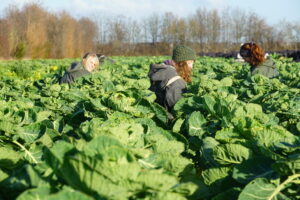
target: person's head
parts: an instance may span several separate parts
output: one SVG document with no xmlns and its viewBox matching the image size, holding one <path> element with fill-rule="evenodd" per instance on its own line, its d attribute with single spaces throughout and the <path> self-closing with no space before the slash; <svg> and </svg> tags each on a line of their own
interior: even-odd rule
<svg viewBox="0 0 300 200">
<path fill-rule="evenodd" d="M 177 73 L 187 82 L 191 82 L 192 81 L 191 76 L 193 65 L 196 59 L 196 54 L 193 49 L 190 48 L 186 46 L 181 45 L 177 45 L 173 50 L 172 60 L 174 61 Z"/>
<path fill-rule="evenodd" d="M 262 48 L 258 45 L 252 42 L 248 43 L 244 43 L 240 48 L 240 54 L 244 60 L 250 64 L 252 66 L 256 66 L 265 61 L 265 54 Z"/>
<path fill-rule="evenodd" d="M 86 53 L 83 57 L 82 62 L 84 67 L 87 71 L 91 72 L 96 69 L 99 65 L 100 64 L 99 61 L 97 54 L 91 53 Z"/>
</svg>

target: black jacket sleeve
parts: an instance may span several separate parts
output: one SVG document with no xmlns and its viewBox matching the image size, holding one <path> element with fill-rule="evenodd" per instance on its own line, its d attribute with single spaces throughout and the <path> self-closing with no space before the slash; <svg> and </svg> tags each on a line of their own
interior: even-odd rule
<svg viewBox="0 0 300 200">
<path fill-rule="evenodd" d="M 68 84 L 75 82 L 75 78 L 76 79 L 80 77 L 86 76 L 87 75 L 91 73 L 89 72 L 82 67 L 81 63 L 72 63 L 69 69 L 66 70 L 63 76 L 60 80 L 60 84 L 65 83 L 70 83 Z"/>
<path fill-rule="evenodd" d="M 70 84 L 74 82 L 74 78 L 70 73 L 66 71 L 63 76 L 60 80 L 59 82 L 60 84 L 65 83 L 69 83 Z"/>
<path fill-rule="evenodd" d="M 170 85 L 166 87 L 165 101 L 166 105 L 168 108 L 168 110 L 171 110 L 173 107 L 182 96 L 182 94 L 186 92 L 186 84 L 184 80 L 180 79 Z"/>
</svg>

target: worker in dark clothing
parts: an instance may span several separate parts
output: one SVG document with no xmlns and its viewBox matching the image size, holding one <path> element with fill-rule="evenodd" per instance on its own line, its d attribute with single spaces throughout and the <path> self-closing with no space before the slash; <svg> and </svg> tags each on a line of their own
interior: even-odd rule
<svg viewBox="0 0 300 200">
<path fill-rule="evenodd" d="M 196 59 L 196 55 L 194 51 L 190 48 L 185 46 L 180 45 L 175 47 L 173 51 L 172 60 L 168 60 L 160 64 L 151 64 L 148 76 L 150 79 L 151 85 L 149 89 L 156 93 L 156 98 L 155 102 L 166 108 L 168 112 L 169 118 L 171 121 L 173 118 L 172 114 L 170 113 L 177 101 L 182 97 L 182 93 L 186 92 L 186 84 L 192 82 L 191 75 L 193 65 Z"/>
<path fill-rule="evenodd" d="M 240 48 L 240 54 L 245 61 L 245 62 L 249 63 L 251 67 L 250 72 L 251 70 L 251 75 L 260 74 L 261 74 L 269 78 L 274 78 L 278 76 L 279 74 L 275 64 L 271 59 L 265 58 L 265 54 L 262 48 L 258 45 L 252 42 L 250 43 L 244 43 Z"/>
<path fill-rule="evenodd" d="M 66 70 L 63 76 L 60 80 L 60 84 L 65 83 L 73 83 L 77 78 L 85 76 L 91 73 L 96 69 L 97 69 L 100 63 L 104 58 L 104 56 L 103 55 L 99 55 L 92 53 L 86 53 L 81 62 L 76 62 L 72 63 L 70 67 Z"/>
</svg>

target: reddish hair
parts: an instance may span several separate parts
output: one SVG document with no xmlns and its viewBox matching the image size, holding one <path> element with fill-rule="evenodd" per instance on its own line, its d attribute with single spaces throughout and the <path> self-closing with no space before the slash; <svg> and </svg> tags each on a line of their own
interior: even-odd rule
<svg viewBox="0 0 300 200">
<path fill-rule="evenodd" d="M 240 52 L 243 51 L 249 52 L 249 56 L 247 56 L 249 59 L 249 64 L 253 66 L 257 66 L 265 61 L 265 53 L 263 49 L 258 45 L 254 43 L 250 42 L 252 43 L 246 43 L 241 46 L 240 51 Z"/>
<path fill-rule="evenodd" d="M 187 61 L 182 61 L 178 62 L 175 62 L 176 70 L 179 75 L 180 76 L 188 83 L 192 82 L 192 71 L 188 66 Z"/>
</svg>

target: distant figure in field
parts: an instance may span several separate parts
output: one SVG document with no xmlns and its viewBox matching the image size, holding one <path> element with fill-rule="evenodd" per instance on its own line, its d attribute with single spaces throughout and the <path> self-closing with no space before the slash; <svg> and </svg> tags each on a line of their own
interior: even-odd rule
<svg viewBox="0 0 300 200">
<path fill-rule="evenodd" d="M 156 102 L 167 109 L 170 121 L 174 118 L 170 112 L 173 108 L 177 101 L 182 97 L 182 93 L 186 92 L 186 83 L 190 83 L 192 81 L 191 76 L 194 63 L 196 59 L 196 54 L 191 48 L 181 45 L 180 46 L 176 46 L 173 50 L 172 60 L 167 60 L 160 64 L 151 64 L 148 76 L 150 78 L 151 86 L 152 87 L 148 88 L 156 94 Z"/>
<path fill-rule="evenodd" d="M 74 82 L 77 78 L 85 76 L 91 73 L 96 69 L 99 67 L 100 63 L 104 62 L 105 56 L 103 55 L 92 53 L 86 53 L 83 57 L 81 62 L 76 62 L 72 63 L 70 67 L 66 70 L 63 76 L 60 80 L 59 82 L 60 84 L 64 83 L 68 83 L 70 84 Z"/>
<path fill-rule="evenodd" d="M 258 45 L 252 42 L 250 43 L 244 43 L 240 48 L 240 52 L 239 52 L 241 56 L 245 61 L 245 62 L 249 63 L 251 67 L 250 72 L 251 70 L 251 75 L 260 74 L 261 74 L 269 78 L 273 78 L 278 76 L 279 74 L 275 64 L 271 59 L 267 58 L 266 57 L 264 52 L 262 48 Z"/>
</svg>

